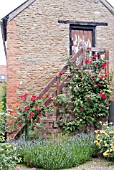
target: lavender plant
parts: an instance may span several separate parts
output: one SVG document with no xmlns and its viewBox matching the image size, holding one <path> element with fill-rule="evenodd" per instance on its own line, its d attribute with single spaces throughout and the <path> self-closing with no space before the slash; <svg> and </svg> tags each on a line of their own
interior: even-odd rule
<svg viewBox="0 0 114 170">
<path fill-rule="evenodd" d="M 62 140 L 58 140 L 53 139 L 48 141 L 40 141 L 28 142 L 26 143 L 20 142 L 17 147 L 17 153 L 19 153 L 21 155 L 23 163 L 31 167 L 35 166 L 33 167 L 41 168 L 49 170 L 58 169 L 70 168 L 76 166 L 85 162 L 86 161 L 90 160 L 95 153 L 96 153 L 96 149 L 94 143 L 93 144 L 94 139 L 94 136 L 92 135 L 88 135 L 82 134 L 74 137 L 69 138 Z"/>
</svg>

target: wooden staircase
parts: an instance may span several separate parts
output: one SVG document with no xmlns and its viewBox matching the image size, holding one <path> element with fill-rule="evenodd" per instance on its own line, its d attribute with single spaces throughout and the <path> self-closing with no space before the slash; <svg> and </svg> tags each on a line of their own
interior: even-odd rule
<svg viewBox="0 0 114 170">
<path fill-rule="evenodd" d="M 83 60 L 75 67 L 79 68 L 83 66 L 83 61 L 85 60 L 86 54 L 86 50 L 82 48 L 75 54 L 76 55 L 69 60 L 69 61 L 61 70 L 45 87 L 39 94 L 38 97 L 42 96 L 42 97 L 46 95 L 48 92 L 50 95 L 50 97 L 46 100 L 44 104 L 47 106 L 48 105 L 52 102 L 52 99 L 57 97 L 64 88 L 66 83 L 66 82 L 70 81 L 70 79 L 68 71 L 69 66 L 75 63 L 80 56 L 82 56 Z M 105 49 L 100 49 L 92 48 L 91 50 L 90 48 L 91 54 L 97 52 L 99 55 L 101 58 L 103 55 L 104 59 L 109 60 L 109 51 Z M 43 121 L 46 122 L 50 122 L 51 125 L 54 125 L 53 128 L 57 128 L 56 123 L 56 115 L 55 113 L 53 118 L 48 120 L 48 118 L 44 118 Z M 18 139 L 21 134 L 22 134 L 24 130 L 24 126 L 16 133 L 15 138 L 16 139 Z M 107 75 L 109 69 L 107 64 L 106 73 Z M 60 78 L 61 75 L 61 80 Z"/>
</svg>

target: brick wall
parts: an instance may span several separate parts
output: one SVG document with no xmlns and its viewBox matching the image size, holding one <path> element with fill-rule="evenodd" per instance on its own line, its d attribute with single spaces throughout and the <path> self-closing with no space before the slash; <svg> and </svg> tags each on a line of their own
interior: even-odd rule
<svg viewBox="0 0 114 170">
<path fill-rule="evenodd" d="M 6 75 L 6 65 L 0 65 L 0 75 Z"/>
<path fill-rule="evenodd" d="M 7 94 L 7 102 L 8 106 L 15 109 L 17 107 L 19 100 L 18 96 L 26 92 L 30 94 L 38 94 L 41 90 L 51 79 L 60 69 L 65 63 L 65 59 L 68 55 L 69 43 L 69 24 L 59 24 L 57 20 L 85 21 L 83 22 L 107 22 L 109 26 L 98 26 L 96 29 L 96 46 L 101 48 L 108 48 L 110 52 L 110 59 L 111 67 L 113 67 L 114 63 L 114 15 L 110 13 L 110 11 L 100 3 L 96 4 L 92 1 L 80 0 L 77 1 L 73 0 L 57 0 L 59 1 L 51 0 L 44 0 L 40 1 L 36 0 L 35 2 L 17 16 L 13 20 L 8 23 L 8 38 L 7 42 L 8 46 L 7 50 L 8 56 L 7 62 L 8 64 Z"/>
<path fill-rule="evenodd" d="M 17 42 L 18 38 L 16 21 L 14 20 L 10 22 L 9 22 L 7 26 L 8 31 L 7 40 L 9 42 L 7 46 L 7 79 L 6 83 L 7 83 L 6 89 L 7 93 L 6 94 L 7 100 L 7 104 L 9 109 L 13 109 L 14 111 L 15 112 L 13 113 L 14 115 L 17 108 L 19 105 L 19 98 L 17 94 L 17 90 L 19 86 L 19 82 L 17 76 L 18 78 L 17 71 L 21 70 L 20 69 L 19 64 L 17 59 L 18 51 L 18 46 Z"/>
<path fill-rule="evenodd" d="M 0 82 L 6 80 L 2 78 L 4 77 L 1 77 L 1 76 L 5 76 L 6 79 L 6 69 L 6 65 L 0 65 L 0 76 Z"/>
</svg>

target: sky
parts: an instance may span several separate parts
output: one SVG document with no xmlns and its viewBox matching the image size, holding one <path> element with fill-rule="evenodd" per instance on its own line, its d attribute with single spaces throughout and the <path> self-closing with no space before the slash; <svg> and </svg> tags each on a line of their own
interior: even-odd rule
<svg viewBox="0 0 114 170">
<path fill-rule="evenodd" d="M 27 0 L 0 0 L 0 19 L 1 19 L 17 7 L 21 4 Z M 0 65 L 5 65 L 6 61 L 5 60 L 4 47 L 3 49 L 2 37 L 0 33 Z M 114 0 L 107 0 L 112 4 L 110 5 L 114 6 Z"/>
<path fill-rule="evenodd" d="M 27 0 L 0 0 L 0 20 L 9 13 L 24 2 Z M 2 39 L 1 32 L 0 33 L 0 65 L 6 65 L 6 60 L 4 52 L 3 44 Z M 0 30 L 1 31 L 1 28 Z"/>
</svg>

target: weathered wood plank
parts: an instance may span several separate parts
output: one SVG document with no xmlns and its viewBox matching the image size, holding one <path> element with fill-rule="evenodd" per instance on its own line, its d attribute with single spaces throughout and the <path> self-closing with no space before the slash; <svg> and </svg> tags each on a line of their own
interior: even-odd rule
<svg viewBox="0 0 114 170">
<path fill-rule="evenodd" d="M 53 97 L 57 96 L 57 89 L 52 93 L 51 97 L 46 100 L 44 104 L 47 106 L 52 100 Z M 63 88 L 65 84 L 65 83 L 69 77 L 68 75 L 63 81 L 60 85 L 59 83 L 59 90 L 60 92 Z"/>
<path fill-rule="evenodd" d="M 109 63 L 106 64 L 105 74 L 109 77 Z M 105 59 L 109 61 L 109 50 L 106 49 L 105 52 Z"/>
<path fill-rule="evenodd" d="M 103 48 L 99 48 L 93 47 L 92 46 L 91 51 L 96 52 L 105 53 L 105 49 Z"/>
<path fill-rule="evenodd" d="M 69 65 L 74 63 L 76 61 L 77 57 L 79 57 L 83 52 L 83 48 L 81 48 L 75 55 L 69 62 Z"/>
</svg>

